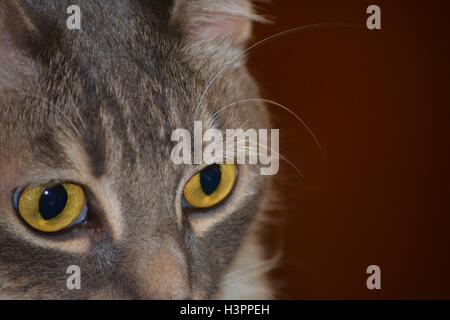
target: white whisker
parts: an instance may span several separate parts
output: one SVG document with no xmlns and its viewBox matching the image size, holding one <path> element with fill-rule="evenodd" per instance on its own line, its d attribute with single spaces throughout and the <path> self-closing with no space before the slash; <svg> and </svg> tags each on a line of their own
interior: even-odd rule
<svg viewBox="0 0 450 320">
<path fill-rule="evenodd" d="M 194 118 L 196 117 L 201 107 L 204 98 L 214 82 L 215 82 L 224 71 L 230 67 L 242 56 L 254 48 L 258 47 L 264 43 L 296 32 L 303 31 L 318 29 L 324 27 L 338 27 L 358 29 L 362 29 L 363 27 L 359 25 L 352 24 L 346 23 L 316 23 L 297 27 L 287 30 L 278 33 L 265 38 L 255 43 L 246 49 L 242 52 L 234 59 L 229 63 L 219 70 L 219 71 L 212 79 L 208 84 L 200 98 L 199 102 L 194 113 Z"/>
<path fill-rule="evenodd" d="M 325 163 L 328 164 L 328 160 L 326 156 L 325 152 L 319 141 L 313 132 L 311 128 L 307 125 L 305 121 L 293 111 L 285 106 L 281 104 L 271 100 L 262 98 L 248 98 L 250 99 L 245 99 L 234 102 L 224 107 L 223 107 L 213 114 L 213 120 L 219 114 L 225 110 L 233 106 L 247 102 L 258 101 L 264 102 L 273 105 L 277 106 L 287 111 L 295 117 L 302 125 L 306 129 L 308 133 L 313 139 L 318 148 L 321 155 Z"/>
</svg>

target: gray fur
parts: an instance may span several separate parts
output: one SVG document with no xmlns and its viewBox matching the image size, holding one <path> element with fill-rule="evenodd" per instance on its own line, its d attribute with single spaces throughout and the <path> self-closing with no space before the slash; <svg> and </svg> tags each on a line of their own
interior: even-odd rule
<svg viewBox="0 0 450 320">
<path fill-rule="evenodd" d="M 177 223 L 177 207 L 179 203 L 179 186 L 193 171 L 193 166 L 174 166 L 169 157 L 173 144 L 170 140 L 172 129 L 181 128 L 192 129 L 194 119 L 218 128 L 269 128 L 264 107 L 253 103 L 221 113 L 216 121 L 211 121 L 212 114 L 222 107 L 237 100 L 258 97 L 258 91 L 247 71 L 242 57 L 238 57 L 244 45 L 221 39 L 203 44 L 188 36 L 183 22 L 190 17 L 174 17 L 172 1 L 141 0 L 97 1 L 88 0 L 66 1 L 7 1 L 0 2 L 0 157 L 0 298 L 212 298 L 220 290 L 219 283 L 242 244 L 243 238 L 260 209 L 265 184 L 257 169 L 251 166 L 241 172 L 239 180 L 252 195 L 237 204 L 240 194 L 234 194 L 214 211 L 232 211 L 226 218 L 200 238 L 190 227 L 189 212 L 183 212 L 181 229 Z M 23 237 L 11 223 L 23 224 L 12 206 L 11 198 L 14 188 L 47 181 L 72 181 L 84 186 L 89 198 L 90 208 L 88 223 L 63 233 L 48 235 L 25 229 L 34 237 L 55 243 L 56 247 L 37 246 Z M 112 189 L 108 191 L 119 199 L 125 237 L 115 242 L 105 216 L 105 208 L 97 198 L 98 192 L 94 187 L 93 180 L 107 181 Z M 77 170 L 77 160 L 67 154 L 68 141 L 82 148 L 88 159 L 90 180 L 69 174 Z M 58 243 L 81 236 L 87 236 L 93 244 L 86 253 L 80 254 L 58 250 Z M 82 31 L 70 31 L 65 28 L 66 9 L 69 4 L 78 4 L 82 9 Z M 82 290 L 67 290 L 65 269 L 74 263 L 82 269 Z M 226 69 L 207 93 L 195 119 L 194 112 L 202 94 L 211 79 L 232 60 L 234 65 Z M 160 252 L 168 253 L 168 266 L 172 265 L 172 255 L 179 255 L 184 262 L 173 268 L 159 269 Z M 157 282 L 158 271 L 164 279 L 173 279 L 163 284 Z"/>
</svg>

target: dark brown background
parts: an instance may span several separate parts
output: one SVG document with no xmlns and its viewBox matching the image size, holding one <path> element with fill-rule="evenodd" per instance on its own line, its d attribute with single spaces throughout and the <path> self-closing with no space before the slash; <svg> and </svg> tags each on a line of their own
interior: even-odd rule
<svg viewBox="0 0 450 320">
<path fill-rule="evenodd" d="M 449 129 L 449 41 L 450 6 L 448 1 L 346 1 L 324 0 L 275 0 L 262 5 L 262 11 L 273 18 L 274 24 L 256 27 L 256 41 L 294 27 L 315 23 L 344 22 L 360 25 L 360 30 L 331 27 L 294 33 L 266 43 L 250 52 L 251 69 L 262 85 L 264 97 L 272 99 L 295 111 L 312 128 L 328 156 L 328 166 L 324 163 L 311 137 L 295 118 L 279 108 L 270 106 L 281 135 L 280 152 L 305 174 L 304 180 L 285 162 L 275 182 L 283 196 L 280 202 L 286 208 L 272 213 L 279 223 L 273 225 L 271 243 L 282 243 L 285 256 L 280 267 L 273 272 L 280 298 L 299 299 L 324 298 L 338 299 L 347 298 L 450 298 L 450 272 Z M 370 31 L 365 28 L 366 9 L 369 4 L 379 4 L 382 12 L 382 30 Z M 380 265 L 382 290 L 372 292 L 366 288 L 366 267 L 372 264 Z"/>
</svg>

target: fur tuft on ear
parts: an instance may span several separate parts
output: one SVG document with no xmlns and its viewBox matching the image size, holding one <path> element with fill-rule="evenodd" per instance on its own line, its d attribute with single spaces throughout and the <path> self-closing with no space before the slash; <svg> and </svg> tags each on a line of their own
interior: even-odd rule
<svg viewBox="0 0 450 320">
<path fill-rule="evenodd" d="M 189 41 L 196 42 L 229 40 L 232 45 L 239 45 L 244 43 L 250 38 L 252 22 L 266 22 L 266 19 L 255 13 L 252 1 L 248 0 L 176 0 L 172 12 L 172 21 L 179 25 Z"/>
<path fill-rule="evenodd" d="M 27 81 L 35 72 L 33 62 L 26 47 L 30 42 L 26 34 L 34 28 L 31 23 L 27 18 L 19 6 L 14 2 L 8 0 L 0 2 L 0 89 L 17 89 Z"/>
</svg>

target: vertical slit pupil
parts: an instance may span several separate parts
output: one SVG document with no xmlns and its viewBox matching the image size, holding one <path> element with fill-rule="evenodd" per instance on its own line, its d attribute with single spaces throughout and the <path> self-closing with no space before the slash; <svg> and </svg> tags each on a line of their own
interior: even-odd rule
<svg viewBox="0 0 450 320">
<path fill-rule="evenodd" d="M 61 185 L 58 185 L 53 187 L 45 189 L 41 195 L 39 202 L 39 210 L 41 215 L 44 220 L 51 220 L 57 216 L 63 211 L 67 204 L 68 199 L 68 195 L 65 187 Z"/>
<path fill-rule="evenodd" d="M 215 164 L 207 167 L 200 172 L 200 182 L 203 192 L 207 195 L 209 195 L 215 192 L 220 184 L 221 180 L 221 170 L 219 165 Z"/>
</svg>

